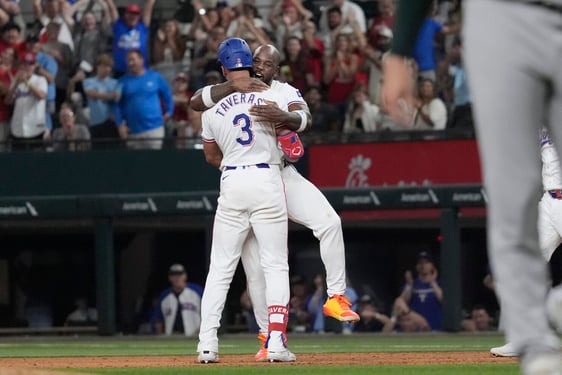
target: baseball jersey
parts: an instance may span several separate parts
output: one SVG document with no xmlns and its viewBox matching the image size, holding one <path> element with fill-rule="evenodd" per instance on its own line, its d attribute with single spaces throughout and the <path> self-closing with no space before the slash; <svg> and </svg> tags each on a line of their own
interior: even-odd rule
<svg viewBox="0 0 562 375">
<path fill-rule="evenodd" d="M 201 296 L 195 291 L 187 287 L 177 296 L 176 296 L 171 288 L 163 292 L 160 297 L 160 303 L 159 320 L 164 321 L 165 333 L 168 335 L 172 334 L 175 319 L 177 313 L 181 313 L 181 317 L 183 321 L 185 335 L 192 336 L 198 333 L 201 321 Z"/>
<path fill-rule="evenodd" d="M 282 94 L 272 87 L 264 92 L 248 93 L 233 93 L 222 99 L 211 108 L 204 112 L 202 116 L 202 137 L 204 142 L 216 142 L 223 154 L 221 168 L 225 166 L 232 166 L 253 165 L 262 163 L 275 164 L 280 164 L 276 133 L 273 124 L 255 122 L 248 113 L 249 108 L 254 105 L 265 104 L 265 100 L 277 102 L 281 108 L 287 110 Z"/>
<path fill-rule="evenodd" d="M 562 173 L 560 167 L 560 163 L 558 155 L 546 129 L 543 128 L 540 133 L 540 144 L 542 164 L 542 176 L 543 188 L 546 192 L 548 190 L 561 189 L 562 187 Z"/>
</svg>

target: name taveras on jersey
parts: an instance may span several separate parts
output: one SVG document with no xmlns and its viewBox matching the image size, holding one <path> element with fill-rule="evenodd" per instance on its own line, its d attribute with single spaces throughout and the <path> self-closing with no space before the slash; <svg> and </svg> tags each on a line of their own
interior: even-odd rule
<svg viewBox="0 0 562 375">
<path fill-rule="evenodd" d="M 214 113 L 224 117 L 226 113 L 234 106 L 241 104 L 257 105 L 264 104 L 264 99 L 253 94 L 238 93 L 234 93 L 227 97 L 217 104 L 217 108 Z"/>
</svg>

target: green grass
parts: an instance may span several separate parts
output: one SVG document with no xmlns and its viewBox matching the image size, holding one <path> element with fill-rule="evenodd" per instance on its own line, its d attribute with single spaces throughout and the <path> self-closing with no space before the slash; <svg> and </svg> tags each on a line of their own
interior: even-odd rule
<svg viewBox="0 0 562 375">
<path fill-rule="evenodd" d="M 222 374 L 235 375 L 257 374 L 286 375 L 330 375 L 334 374 L 357 375 L 411 375 L 467 375 L 478 374 L 486 375 L 519 374 L 519 366 L 513 363 L 497 364 L 425 365 L 395 365 L 365 366 L 338 365 L 326 366 L 299 366 L 297 361 L 296 365 L 268 364 L 253 366 L 221 366 L 192 364 L 184 367 L 67 369 L 61 370 L 92 374 L 127 375 L 218 375 Z M 2 358 L 15 357 L 25 358 L 34 357 L 127 356 L 150 356 L 195 355 L 197 340 L 178 338 L 147 337 L 75 338 L 71 337 L 49 338 L 38 338 L 4 338 L 0 340 L 0 368 L 2 363 Z M 501 345 L 505 341 L 501 335 L 426 334 L 414 335 L 397 334 L 391 335 L 355 335 L 347 336 L 327 334 L 325 335 L 289 335 L 289 343 L 291 350 L 298 354 L 315 353 L 408 352 L 488 351 L 490 347 Z M 220 354 L 254 354 L 259 346 L 257 339 L 251 335 L 229 335 L 220 337 Z"/>
<path fill-rule="evenodd" d="M 176 368 L 158 368 L 158 375 L 204 375 L 208 374 L 217 375 L 223 374 L 234 375 L 251 375 L 255 374 L 278 375 L 330 375 L 334 374 L 355 375 L 475 375 L 499 375 L 508 374 L 512 375 L 519 374 L 518 366 L 514 364 L 505 365 L 488 364 L 490 365 L 466 365 L 462 366 L 444 365 L 421 366 L 417 365 L 401 366 L 329 366 L 277 366 L 273 365 L 246 367 L 214 367 L 210 366 L 202 367 Z M 156 370 L 148 368 L 131 368 L 129 369 L 96 369 L 88 372 L 92 374 L 133 375 L 154 375 Z"/>
<path fill-rule="evenodd" d="M 486 351 L 495 346 L 502 345 L 504 341 L 503 337 L 498 335 L 486 335 L 482 336 L 445 334 L 425 335 L 355 335 L 347 336 L 327 334 L 328 335 L 289 335 L 289 343 L 291 350 L 297 353 L 334 353 L 357 352 L 416 352 L 439 351 Z M 75 339 L 71 338 L 53 339 L 20 339 L 12 341 L 0 340 L 0 357 L 55 357 L 78 356 L 139 356 L 184 355 L 195 354 L 197 341 L 193 339 L 164 338 L 142 339 L 126 338 Z M 259 344 L 255 337 L 247 335 L 229 335 L 220 338 L 220 354 L 246 354 L 255 353 Z"/>
</svg>

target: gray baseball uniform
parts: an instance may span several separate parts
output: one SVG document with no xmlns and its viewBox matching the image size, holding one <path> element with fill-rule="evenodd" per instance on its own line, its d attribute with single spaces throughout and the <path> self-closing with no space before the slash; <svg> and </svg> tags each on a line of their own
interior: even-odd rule
<svg viewBox="0 0 562 375">
<path fill-rule="evenodd" d="M 488 217 L 488 237 L 489 253 L 501 301 L 507 339 L 523 354 L 523 368 L 526 373 L 533 373 L 524 363 L 545 354 L 560 352 L 560 341 L 549 326 L 545 306 L 549 277 L 544 259 L 539 250 L 537 224 L 537 201 L 541 193 L 540 157 L 536 139 L 540 122 L 544 120 L 554 139 L 558 152 L 562 152 L 562 71 L 562 0 L 551 0 L 560 10 L 542 4 L 513 1 L 470 0 L 464 2 L 464 25 L 467 71 L 474 102 L 476 125 L 486 189 L 489 196 Z"/>
</svg>

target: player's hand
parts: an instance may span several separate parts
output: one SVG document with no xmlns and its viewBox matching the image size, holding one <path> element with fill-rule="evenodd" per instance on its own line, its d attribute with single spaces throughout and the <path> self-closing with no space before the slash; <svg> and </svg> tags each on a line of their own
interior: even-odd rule
<svg viewBox="0 0 562 375">
<path fill-rule="evenodd" d="M 396 121 L 400 124 L 408 126 L 412 126 L 415 106 L 414 94 L 414 80 L 412 76 L 412 71 L 405 59 L 399 56 L 391 54 L 383 59 L 383 80 L 381 92 L 381 97 L 383 109 Z"/>
<path fill-rule="evenodd" d="M 265 100 L 264 103 L 266 104 L 255 105 L 249 108 L 249 115 L 253 116 L 256 121 L 264 122 L 268 122 L 274 125 L 276 128 L 282 126 L 286 120 L 287 112 L 278 107 L 278 105 L 274 102 Z"/>
<path fill-rule="evenodd" d="M 243 93 L 254 92 L 260 92 L 269 89 L 269 86 L 259 79 L 255 78 L 248 78 L 240 78 L 229 81 L 231 84 L 234 91 Z"/>
</svg>

